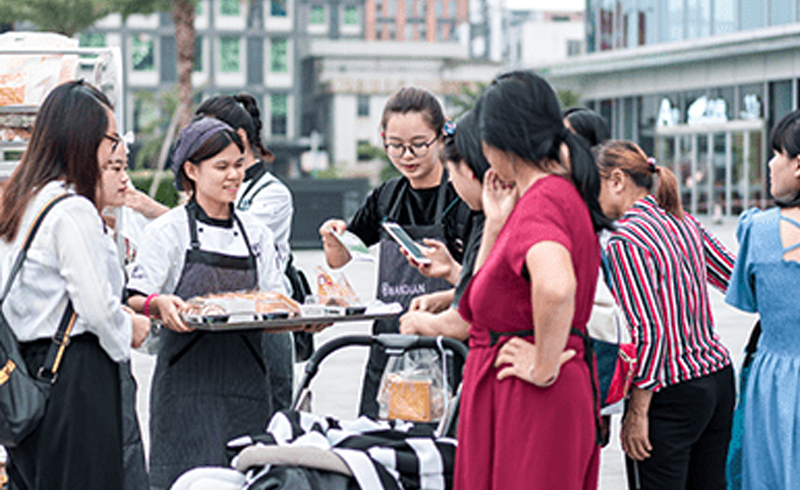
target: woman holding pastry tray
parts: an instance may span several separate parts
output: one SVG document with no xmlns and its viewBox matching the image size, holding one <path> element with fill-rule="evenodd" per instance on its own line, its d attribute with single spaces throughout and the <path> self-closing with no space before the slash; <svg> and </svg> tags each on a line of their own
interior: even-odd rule
<svg viewBox="0 0 800 490">
<path fill-rule="evenodd" d="M 151 418 L 150 479 L 153 488 L 168 488 L 179 475 L 191 468 L 210 465 L 226 465 L 225 444 L 231 439 L 244 434 L 263 431 L 272 413 L 268 367 L 261 346 L 261 329 L 218 332 L 194 331 L 182 319 L 181 312 L 189 309 L 189 299 L 220 293 L 257 290 L 285 294 L 283 275 L 276 253 L 272 234 L 267 227 L 248 216 L 235 213 L 233 205 L 244 176 L 243 143 L 235 131 L 225 123 L 215 118 L 197 118 L 179 134 L 171 155 L 176 187 L 190 194 L 188 202 L 166 213 L 148 225 L 129 282 L 129 305 L 135 310 L 161 320 L 166 329 L 161 335 L 151 393 Z"/>
</svg>

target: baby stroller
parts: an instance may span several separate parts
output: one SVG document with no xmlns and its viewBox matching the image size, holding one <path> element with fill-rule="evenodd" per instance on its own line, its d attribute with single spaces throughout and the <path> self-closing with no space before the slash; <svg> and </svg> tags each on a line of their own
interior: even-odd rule
<svg viewBox="0 0 800 490">
<path fill-rule="evenodd" d="M 265 433 L 241 437 L 227 443 L 235 469 L 201 468 L 186 472 L 172 485 L 172 490 L 314 490 L 451 489 L 456 442 L 455 438 L 460 389 L 449 390 L 454 396 L 445 405 L 437 424 L 396 420 L 373 420 L 363 417 L 353 421 L 343 421 L 309 413 L 311 382 L 318 373 L 322 362 L 332 354 L 344 348 L 357 346 L 382 349 L 391 359 L 427 350 L 443 354 L 444 378 L 447 378 L 448 357 L 455 356 L 462 366 L 468 351 L 464 344 L 453 339 L 387 334 L 374 335 L 347 335 L 335 338 L 320 346 L 307 363 L 291 409 L 274 415 Z"/>
</svg>

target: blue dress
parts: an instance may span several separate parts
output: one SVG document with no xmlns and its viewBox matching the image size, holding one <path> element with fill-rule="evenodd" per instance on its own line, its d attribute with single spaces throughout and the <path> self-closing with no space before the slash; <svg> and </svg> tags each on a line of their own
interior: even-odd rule
<svg viewBox="0 0 800 490">
<path fill-rule="evenodd" d="M 762 333 L 745 390 L 742 442 L 742 488 L 746 490 L 755 489 L 800 489 L 800 299 L 800 263 L 783 259 L 783 255 L 800 244 L 783 249 L 780 232 L 780 222 L 786 220 L 800 228 L 800 223 L 782 216 L 778 207 L 766 211 L 750 210 L 741 217 L 737 231 L 740 249 L 725 301 L 742 310 L 761 314 Z"/>
</svg>

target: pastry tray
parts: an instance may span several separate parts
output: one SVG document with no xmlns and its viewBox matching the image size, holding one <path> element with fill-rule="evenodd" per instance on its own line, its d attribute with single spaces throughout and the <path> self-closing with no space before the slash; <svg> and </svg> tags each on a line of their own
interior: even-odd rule
<svg viewBox="0 0 800 490">
<path fill-rule="evenodd" d="M 181 315 L 189 327 L 199 330 L 216 331 L 224 331 L 258 329 L 279 332 L 303 329 L 307 325 L 312 325 L 360 321 L 395 317 L 402 312 L 402 307 L 397 303 L 364 306 L 353 306 L 349 307 L 335 306 L 303 305 L 300 315 L 291 316 L 286 312 L 263 313 L 245 312 L 236 312 L 223 314 L 201 315 Z"/>
</svg>

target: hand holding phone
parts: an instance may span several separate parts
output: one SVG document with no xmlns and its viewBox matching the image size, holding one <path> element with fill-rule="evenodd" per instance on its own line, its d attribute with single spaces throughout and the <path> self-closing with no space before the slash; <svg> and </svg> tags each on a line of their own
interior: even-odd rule
<svg viewBox="0 0 800 490">
<path fill-rule="evenodd" d="M 423 254 L 420 245 L 415 242 L 401 226 L 396 223 L 386 221 L 381 224 L 387 232 L 400 246 L 413 260 L 420 264 L 430 264 L 432 260 Z"/>
</svg>

